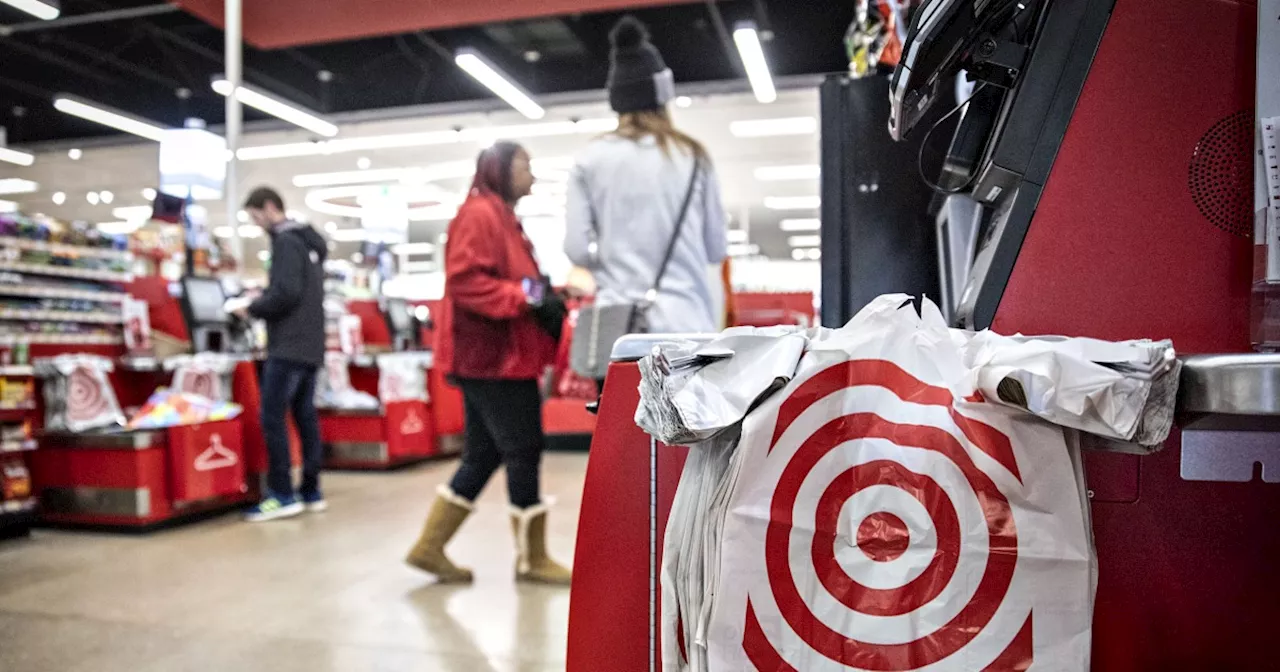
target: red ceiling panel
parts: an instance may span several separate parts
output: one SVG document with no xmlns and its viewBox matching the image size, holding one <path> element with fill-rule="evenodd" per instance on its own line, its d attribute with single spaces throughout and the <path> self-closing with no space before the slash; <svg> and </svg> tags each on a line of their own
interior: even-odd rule
<svg viewBox="0 0 1280 672">
<path fill-rule="evenodd" d="M 689 0 L 243 0 L 243 35 L 246 42 L 258 48 L 270 49 L 383 35 L 565 14 L 620 10 L 642 6 L 680 4 Z M 177 0 L 177 4 L 187 11 L 213 25 L 222 27 L 224 15 L 223 0 Z"/>
</svg>

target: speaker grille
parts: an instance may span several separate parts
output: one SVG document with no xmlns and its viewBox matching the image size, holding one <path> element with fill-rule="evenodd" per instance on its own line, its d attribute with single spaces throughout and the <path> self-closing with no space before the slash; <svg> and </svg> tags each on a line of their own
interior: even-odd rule
<svg viewBox="0 0 1280 672">
<path fill-rule="evenodd" d="M 1200 213 L 1213 225 L 1231 234 L 1246 237 L 1253 236 L 1253 111 L 1242 110 L 1220 120 L 1198 142 L 1192 155 L 1189 168 L 1189 186 L 1192 197 Z"/>
</svg>

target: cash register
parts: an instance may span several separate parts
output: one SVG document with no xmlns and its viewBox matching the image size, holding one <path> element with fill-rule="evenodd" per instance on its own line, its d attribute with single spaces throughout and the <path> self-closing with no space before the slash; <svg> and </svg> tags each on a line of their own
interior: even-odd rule
<svg viewBox="0 0 1280 672">
<path fill-rule="evenodd" d="M 1161 452 L 1144 456 L 1087 451 L 1084 455 L 1100 570 L 1093 633 L 1095 669 L 1270 669 L 1276 665 L 1270 643 L 1280 618 L 1279 527 L 1280 489 L 1269 482 L 1274 465 L 1253 448 L 1270 433 L 1240 430 L 1242 422 L 1278 417 L 1266 382 L 1280 375 L 1276 358 L 1248 354 L 1253 221 L 1249 209 L 1228 207 L 1239 200 L 1251 201 L 1255 52 L 1258 3 L 1228 0 L 929 0 L 916 12 L 888 93 L 892 116 L 887 132 L 897 139 L 934 130 L 921 121 L 958 76 L 975 84 L 940 171 L 925 176 L 941 193 L 964 197 L 976 213 L 976 242 L 962 262 L 972 265 L 954 294 L 957 325 L 1013 333 L 1081 335 L 1106 339 L 1171 338 L 1180 354 L 1237 353 L 1186 359 L 1179 427 Z"/>
</svg>

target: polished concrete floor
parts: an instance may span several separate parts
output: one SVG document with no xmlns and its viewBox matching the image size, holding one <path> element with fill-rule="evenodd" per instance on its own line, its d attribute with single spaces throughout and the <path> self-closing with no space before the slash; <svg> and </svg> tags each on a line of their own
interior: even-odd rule
<svg viewBox="0 0 1280 672">
<path fill-rule="evenodd" d="M 331 474 L 325 480 L 330 512 L 252 526 L 230 516 L 141 537 L 37 530 L 31 539 L 0 543 L 0 672 L 232 671 L 545 672 L 564 669 L 569 590 L 517 584 L 512 580 L 514 551 L 506 515 L 504 479 L 496 476 L 450 550 L 456 562 L 474 567 L 478 580 L 470 587 L 439 587 L 399 562 L 418 531 L 433 491 L 452 473 L 453 463 L 440 463 L 392 474 Z M 544 466 L 544 492 L 557 499 L 550 521 L 550 546 L 558 558 L 571 561 L 586 455 L 550 454 Z"/>
</svg>

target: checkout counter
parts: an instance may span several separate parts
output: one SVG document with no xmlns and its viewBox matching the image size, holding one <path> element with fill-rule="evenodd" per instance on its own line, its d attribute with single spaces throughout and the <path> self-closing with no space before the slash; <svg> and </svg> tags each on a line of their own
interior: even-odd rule
<svg viewBox="0 0 1280 672">
<path fill-rule="evenodd" d="M 327 468 L 361 470 L 385 470 L 399 468 L 432 459 L 455 456 L 461 452 L 463 423 L 461 394 L 457 389 L 448 386 L 433 366 L 432 352 L 421 349 L 426 320 L 417 318 L 418 310 L 430 310 L 425 306 L 413 306 L 402 300 L 391 299 L 383 305 L 371 300 L 348 301 L 348 311 L 361 318 L 363 347 L 369 353 L 351 358 L 349 372 L 351 384 L 357 390 L 379 398 L 380 373 L 378 358 L 384 354 L 398 353 L 399 359 L 411 360 L 424 369 L 425 400 L 408 400 L 385 403 L 375 410 L 349 410 L 321 409 L 321 433 L 325 448 L 325 463 Z"/>
<path fill-rule="evenodd" d="M 1093 670 L 1275 669 L 1272 639 L 1280 619 L 1280 524 L 1280 356 L 1248 354 L 1253 225 L 1199 190 L 1251 190 L 1252 158 L 1248 142 L 1221 147 L 1244 110 L 1253 109 L 1256 6 L 1246 2 L 1199 0 L 1038 0 L 981 4 L 944 0 L 924 3 L 912 25 L 903 62 L 879 95 L 889 92 L 890 134 L 899 138 L 931 131 L 915 125 L 936 105 L 960 68 L 978 75 L 989 104 L 970 113 L 955 127 L 939 189 L 969 198 L 976 210 L 971 269 L 925 268 L 935 286 L 949 277 L 965 277 L 949 307 L 959 325 L 1003 333 L 1058 334 L 1109 339 L 1170 338 L 1184 358 L 1177 426 L 1162 451 L 1144 456 L 1086 451 L 1085 465 L 1100 572 L 1094 613 Z M 653 344 L 643 338 L 620 341 L 605 387 L 582 500 L 571 602 L 567 664 L 568 672 L 657 670 L 660 548 L 686 451 L 654 444 L 633 422 L 640 373 L 634 362 Z M 857 311 L 860 287 L 849 287 L 859 252 L 848 238 L 848 210 L 824 210 L 824 323 L 833 324 L 843 311 Z M 831 152 L 824 152 L 824 180 L 857 184 L 858 176 L 845 174 Z M 1230 157 L 1190 180 L 1206 151 Z M 885 170 L 878 180 L 916 180 L 915 171 Z M 825 115 L 845 108 L 824 101 L 824 130 L 842 123 Z M 936 222 L 926 211 L 920 224 L 931 237 Z M 884 125 L 862 125 L 857 133 L 886 133 Z M 843 198 L 824 189 L 824 207 Z M 870 246 L 881 261 L 893 254 Z"/>
<path fill-rule="evenodd" d="M 167 282 L 140 283 L 153 311 L 181 312 L 184 328 L 200 351 L 225 351 L 241 349 L 232 379 L 232 398 L 246 408 L 240 417 L 230 420 L 137 431 L 124 429 L 75 433 L 41 433 L 38 449 L 30 454 L 31 477 L 41 502 L 41 519 L 47 523 L 80 527 L 134 530 L 145 530 L 241 506 L 255 497 L 267 464 L 258 413 L 258 387 L 253 358 L 246 349 L 245 325 L 238 325 L 223 311 L 224 291 L 217 279 L 190 277 L 182 279 L 177 296 L 171 296 Z M 169 384 L 169 375 L 157 357 L 119 357 L 119 352 L 101 353 L 118 358 L 109 381 L 122 407 L 141 406 L 155 389 Z"/>
</svg>

